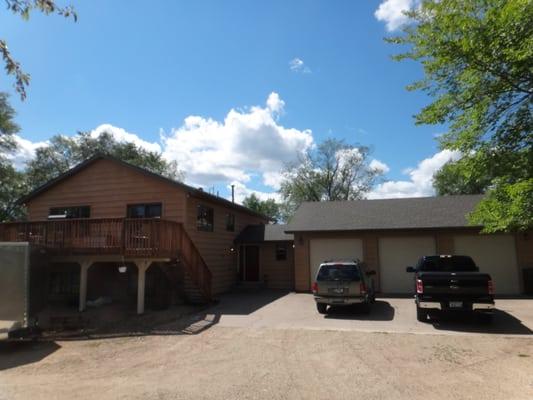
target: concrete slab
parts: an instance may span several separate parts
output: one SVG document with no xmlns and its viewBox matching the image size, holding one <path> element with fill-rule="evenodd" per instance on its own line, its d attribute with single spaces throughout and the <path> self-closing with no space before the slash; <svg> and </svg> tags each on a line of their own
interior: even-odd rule
<svg viewBox="0 0 533 400">
<path fill-rule="evenodd" d="M 424 334 L 480 334 L 520 336 L 533 336 L 533 299 L 506 299 L 498 300 L 493 324 L 484 324 L 468 315 L 445 317 L 425 323 L 416 321 L 414 300 L 410 298 L 378 298 L 369 314 L 364 314 L 352 309 L 348 310 L 340 308 L 326 315 L 317 313 L 312 294 L 292 293 L 273 291 L 262 291 L 260 292 L 239 292 L 221 296 L 219 304 L 206 311 L 206 318 L 210 321 L 216 321 L 219 326 L 228 327 L 251 328 L 327 330 Z"/>
</svg>

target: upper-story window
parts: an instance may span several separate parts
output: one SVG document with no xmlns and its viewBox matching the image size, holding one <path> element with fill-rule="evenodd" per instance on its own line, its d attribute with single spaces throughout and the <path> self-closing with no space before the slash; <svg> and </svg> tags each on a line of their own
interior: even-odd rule
<svg viewBox="0 0 533 400">
<path fill-rule="evenodd" d="M 60 207 L 50 208 L 48 218 L 51 219 L 63 219 L 86 218 L 90 218 L 90 206 L 72 206 L 70 207 Z"/>
<path fill-rule="evenodd" d="M 212 232 L 214 229 L 214 212 L 213 208 L 202 205 L 198 205 L 197 210 L 197 229 L 200 231 L 207 231 Z"/>
<path fill-rule="evenodd" d="M 287 259 L 287 245 L 285 244 L 277 244 L 275 250 L 275 256 L 277 261 L 282 261 Z"/>
<path fill-rule="evenodd" d="M 227 213 L 229 214 L 226 214 L 226 230 L 229 231 L 234 232 L 235 230 L 235 215 L 231 213 Z"/>
<path fill-rule="evenodd" d="M 133 204 L 127 206 L 127 218 L 160 218 L 162 215 L 162 207 L 161 203 L 152 203 L 150 204 Z"/>
</svg>

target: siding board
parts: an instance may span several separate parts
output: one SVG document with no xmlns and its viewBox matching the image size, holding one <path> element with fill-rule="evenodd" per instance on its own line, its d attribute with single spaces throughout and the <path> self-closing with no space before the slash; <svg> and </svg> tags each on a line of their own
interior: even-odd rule
<svg viewBox="0 0 533 400">
<path fill-rule="evenodd" d="M 46 220 L 50 207 L 85 205 L 91 206 L 91 218 L 102 218 L 125 217 L 127 204 L 151 202 L 161 202 L 163 206 L 162 217 L 179 223 L 184 221 L 186 196 L 184 190 L 167 183 L 149 177 L 139 172 L 109 160 L 102 159 L 95 162 L 89 167 L 82 170 L 34 198 L 27 203 L 29 220 Z"/>
<path fill-rule="evenodd" d="M 231 252 L 230 248 L 234 248 L 234 241 L 236 237 L 247 225 L 263 223 L 268 222 L 262 218 L 237 210 L 228 208 L 211 201 L 188 196 L 186 204 L 186 216 L 185 229 L 194 242 L 211 271 L 213 275 L 213 294 L 218 294 L 227 291 L 236 283 L 238 271 L 237 266 L 237 251 Z M 213 232 L 198 231 L 197 226 L 197 207 L 199 204 L 214 208 L 214 228 Z M 235 215 L 235 230 L 232 232 L 226 230 L 226 213 L 231 213 Z"/>
</svg>

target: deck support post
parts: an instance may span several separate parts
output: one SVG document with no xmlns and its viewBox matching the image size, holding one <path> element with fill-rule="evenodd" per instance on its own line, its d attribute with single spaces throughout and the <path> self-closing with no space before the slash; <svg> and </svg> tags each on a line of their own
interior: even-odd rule
<svg viewBox="0 0 533 400">
<path fill-rule="evenodd" d="M 145 292 L 145 279 L 146 271 L 151 264 L 151 260 L 145 259 L 135 261 L 138 271 L 137 299 L 137 314 L 144 314 Z"/>
<path fill-rule="evenodd" d="M 80 275 L 79 298 L 79 311 L 81 312 L 86 309 L 87 291 L 87 285 L 88 271 L 89 267 L 93 264 L 92 260 L 85 260 L 80 263 Z"/>
</svg>

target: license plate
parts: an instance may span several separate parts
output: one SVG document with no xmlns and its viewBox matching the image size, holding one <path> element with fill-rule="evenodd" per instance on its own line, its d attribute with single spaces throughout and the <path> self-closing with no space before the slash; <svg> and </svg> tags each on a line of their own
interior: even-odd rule
<svg viewBox="0 0 533 400">
<path fill-rule="evenodd" d="M 463 302 L 457 301 L 451 301 L 453 302 L 449 302 L 449 307 L 452 308 L 462 308 L 463 306 Z"/>
<path fill-rule="evenodd" d="M 345 292 L 345 289 L 341 288 L 335 288 L 333 291 L 335 292 L 333 293 L 342 294 Z"/>
</svg>

